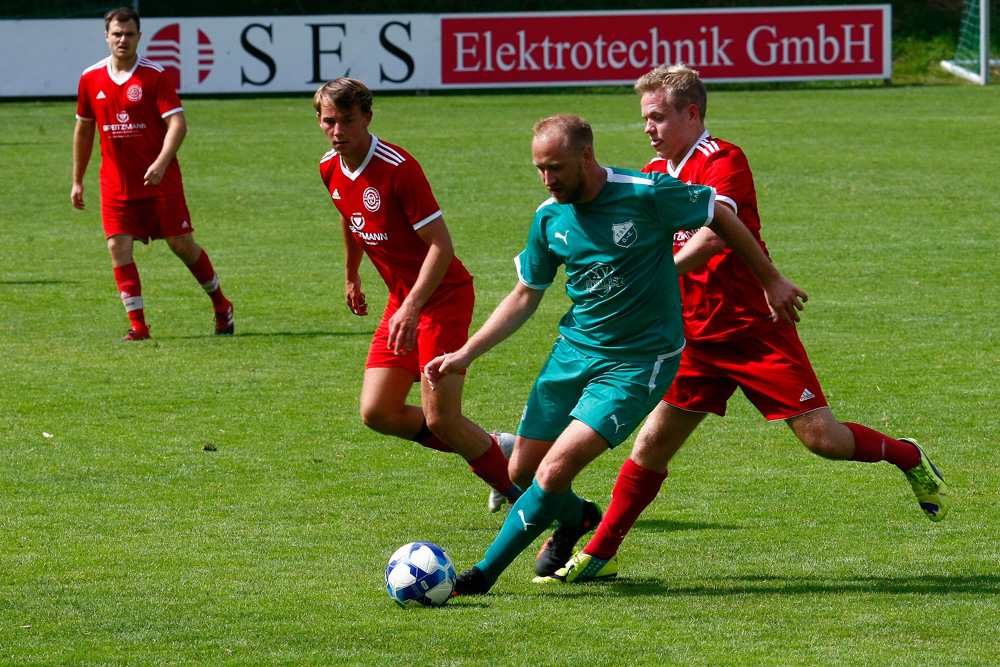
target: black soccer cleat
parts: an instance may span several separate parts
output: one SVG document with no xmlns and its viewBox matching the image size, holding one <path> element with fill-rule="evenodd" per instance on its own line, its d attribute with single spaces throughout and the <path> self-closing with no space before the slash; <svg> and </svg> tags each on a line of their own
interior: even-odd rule
<svg viewBox="0 0 1000 667">
<path fill-rule="evenodd" d="M 452 596 L 458 596 L 479 595 L 486 594 L 492 586 L 487 580 L 485 575 L 477 566 L 473 566 L 472 568 L 458 575 L 456 579 L 456 584 Z"/>
<path fill-rule="evenodd" d="M 232 303 L 228 301 L 228 306 L 222 310 L 215 312 L 215 335 L 234 335 L 234 311 Z"/>
<path fill-rule="evenodd" d="M 602 517 L 602 512 L 596 504 L 589 501 L 585 501 L 582 512 L 582 518 L 581 523 L 575 526 L 568 526 L 560 524 L 546 541 L 539 552 L 535 565 L 536 574 L 540 577 L 549 577 L 565 565 L 573 555 L 573 549 L 580 538 L 597 527 Z"/>
</svg>

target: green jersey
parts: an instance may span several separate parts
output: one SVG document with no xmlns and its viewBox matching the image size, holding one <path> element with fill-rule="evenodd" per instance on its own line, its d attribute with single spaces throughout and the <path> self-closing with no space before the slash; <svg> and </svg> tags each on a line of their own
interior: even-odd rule
<svg viewBox="0 0 1000 667">
<path fill-rule="evenodd" d="M 696 229 L 713 222 L 716 190 L 708 186 L 688 185 L 665 174 L 607 168 L 608 180 L 594 200 L 579 204 L 559 204 L 551 198 L 536 210 L 525 249 L 515 260 L 520 281 L 534 289 L 545 289 L 553 283 L 559 266 L 565 265 L 566 291 L 573 304 L 560 321 L 559 333 L 583 352 L 600 358 L 631 361 L 665 358 L 679 353 L 684 345 L 678 278 L 672 252 L 674 232 Z"/>
</svg>

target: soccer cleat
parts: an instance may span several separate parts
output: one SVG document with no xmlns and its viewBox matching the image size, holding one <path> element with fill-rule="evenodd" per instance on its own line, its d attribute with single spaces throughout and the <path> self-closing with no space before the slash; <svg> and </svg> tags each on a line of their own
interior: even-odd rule
<svg viewBox="0 0 1000 667">
<path fill-rule="evenodd" d="M 496 437 L 500 448 L 505 457 L 509 460 L 512 453 L 515 441 L 515 434 L 507 433 L 495 433 L 491 435 Z M 488 509 L 490 513 L 495 513 L 501 510 L 507 500 L 506 496 L 501 492 L 495 489 L 491 489 L 488 501 Z"/>
<path fill-rule="evenodd" d="M 602 517 L 601 511 L 595 503 L 586 500 L 583 507 L 581 524 L 574 526 L 559 525 L 543 545 L 536 560 L 535 569 L 537 576 L 546 577 L 553 574 L 570 560 L 576 543 L 582 536 L 596 528 Z"/>
<path fill-rule="evenodd" d="M 452 596 L 482 595 L 488 592 L 492 585 L 487 580 L 484 574 L 477 566 L 473 566 L 472 568 L 458 575 Z"/>
<path fill-rule="evenodd" d="M 947 513 L 950 506 L 949 491 L 944 479 L 917 442 L 910 438 L 900 438 L 900 441 L 911 444 L 916 447 L 920 455 L 920 460 L 917 466 L 904 472 L 915 494 L 922 509 L 931 521 L 941 521 Z"/>
<path fill-rule="evenodd" d="M 139 328 L 131 328 L 120 340 L 120 342 L 138 341 L 150 339 L 150 336 L 148 327 L 143 327 Z"/>
<path fill-rule="evenodd" d="M 234 311 L 232 303 L 227 301 L 228 305 L 223 310 L 215 312 L 215 335 L 232 335 L 234 332 Z"/>
<path fill-rule="evenodd" d="M 537 584 L 556 583 L 575 583 L 613 578 L 618 574 L 618 564 L 617 553 L 609 559 L 603 559 L 592 556 L 581 551 L 575 554 L 565 565 L 549 576 L 537 576 L 532 581 Z"/>
</svg>

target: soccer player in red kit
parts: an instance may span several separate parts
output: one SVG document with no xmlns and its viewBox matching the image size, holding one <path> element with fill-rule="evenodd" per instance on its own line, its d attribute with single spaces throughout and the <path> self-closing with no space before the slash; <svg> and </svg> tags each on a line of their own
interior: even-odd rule
<svg viewBox="0 0 1000 667">
<path fill-rule="evenodd" d="M 131 326 L 123 341 L 149 339 L 139 275 L 133 257 L 133 240 L 165 239 L 172 251 L 182 260 L 211 299 L 215 313 L 215 334 L 228 335 L 234 332 L 233 307 L 220 288 L 219 279 L 205 251 L 193 240 L 193 229 L 184 194 L 181 173 L 175 156 L 187 131 L 183 108 L 170 79 L 160 66 L 136 53 L 141 34 L 139 16 L 132 8 L 118 8 L 105 14 L 105 37 L 112 55 L 85 70 L 80 80 L 74 137 L 72 203 L 77 209 L 84 209 L 83 180 L 92 152 L 95 134 L 99 130 L 102 161 L 100 173 L 102 218 L 116 283 Z"/>
<path fill-rule="evenodd" d="M 948 489 L 942 477 L 914 439 L 895 439 L 859 424 L 839 422 L 829 408 L 794 325 L 772 318 L 763 290 L 746 264 L 709 229 L 678 233 L 674 240 L 675 260 L 680 277 L 686 345 L 675 380 L 638 435 L 630 458 L 624 462 L 612 493 L 612 501 L 593 539 L 564 566 L 549 576 L 538 576 L 535 582 L 592 580 L 614 576 L 618 573 L 617 550 L 642 510 L 653 501 L 666 477 L 668 462 L 708 413 L 724 416 L 728 400 L 738 387 L 766 419 L 785 421 L 807 448 L 824 458 L 870 462 L 886 461 L 895 465 L 906 475 L 926 516 L 934 522 L 943 519 L 949 507 Z M 658 155 L 643 170 L 668 173 L 684 182 L 712 186 L 717 191 L 717 202 L 732 208 L 764 249 L 754 183 L 747 159 L 739 147 L 711 136 L 704 127 L 707 93 L 697 72 L 681 65 L 657 67 L 636 81 L 646 130 Z"/>
<path fill-rule="evenodd" d="M 346 300 L 352 314 L 366 316 L 368 308 L 359 273 L 361 259 L 366 253 L 389 289 L 388 302 L 368 353 L 361 397 L 361 415 L 365 424 L 377 432 L 411 440 L 430 448 L 460 454 L 491 488 L 489 510 L 498 511 L 506 501 L 514 502 L 521 493 L 507 475 L 508 456 L 515 440 L 512 434 L 490 435 L 461 414 L 464 375 L 449 376 L 432 390 L 423 372 L 425 364 L 439 355 L 456 350 L 466 342 L 474 305 L 473 278 L 455 254 L 445 221 L 421 167 L 406 151 L 371 134 L 368 129 L 372 116 L 372 94 L 361 81 L 341 77 L 320 86 L 313 100 L 320 126 L 333 148 L 320 161 L 320 174 L 340 215 L 345 248 Z M 406 397 L 415 381 L 421 383 L 421 406 L 406 405 Z"/>
</svg>

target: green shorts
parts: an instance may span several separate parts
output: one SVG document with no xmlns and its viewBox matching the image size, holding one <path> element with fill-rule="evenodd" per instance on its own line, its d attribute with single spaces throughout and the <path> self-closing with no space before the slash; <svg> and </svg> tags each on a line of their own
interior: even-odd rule
<svg viewBox="0 0 1000 667">
<path fill-rule="evenodd" d="M 518 432 L 520 436 L 545 441 L 555 441 L 573 419 L 579 420 L 596 431 L 614 447 L 625 441 L 659 402 L 676 374 L 680 360 L 680 350 L 655 361 L 623 361 L 603 359 L 584 354 L 560 336 L 536 380 L 523 413 Z"/>
</svg>

